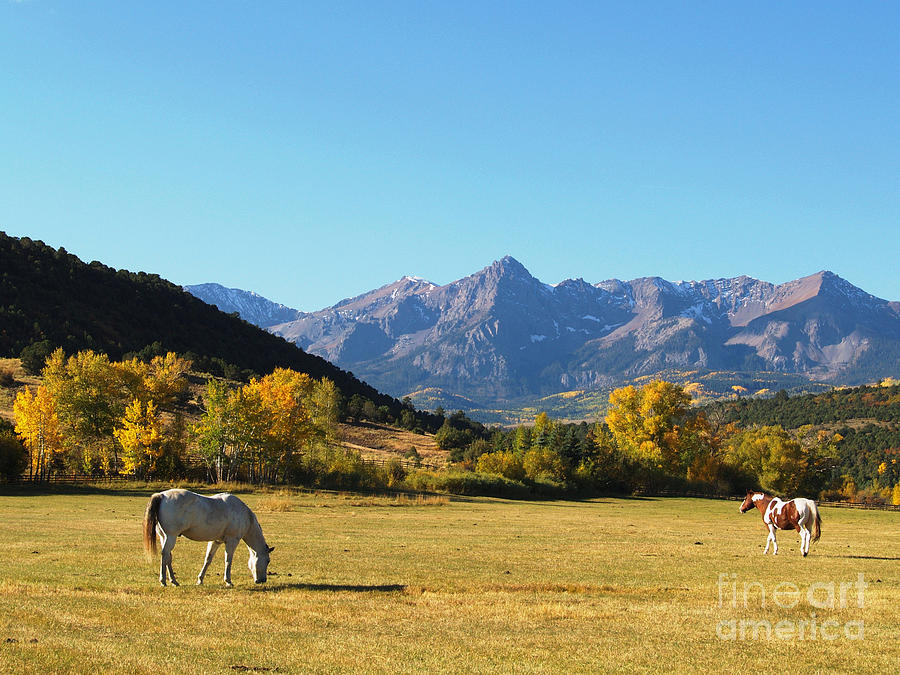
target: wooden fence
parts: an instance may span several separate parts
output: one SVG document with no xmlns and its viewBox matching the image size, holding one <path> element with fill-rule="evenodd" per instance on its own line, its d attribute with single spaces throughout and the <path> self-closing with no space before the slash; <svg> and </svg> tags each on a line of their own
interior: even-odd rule
<svg viewBox="0 0 900 675">
<path fill-rule="evenodd" d="M 87 474 L 55 474 L 40 480 L 32 479 L 27 476 L 21 476 L 7 481 L 7 484 L 22 485 L 72 484 L 108 483 L 109 482 L 124 482 L 134 480 L 134 477 L 121 475 L 96 476 Z"/>
<path fill-rule="evenodd" d="M 8 480 L 6 484 L 10 485 L 85 484 L 99 484 L 113 482 L 119 483 L 136 480 L 134 476 L 117 475 L 99 476 L 80 474 L 56 474 L 41 481 L 33 481 L 26 476 Z M 743 497 L 731 495 L 718 495 L 686 491 L 659 490 L 635 493 L 635 496 L 656 497 L 682 497 L 737 501 L 741 501 Z M 362 458 L 364 464 L 383 468 L 392 465 L 398 465 L 407 471 L 421 468 L 434 470 L 445 468 L 435 464 L 402 459 Z M 829 507 L 891 511 L 900 512 L 900 505 L 878 504 L 859 502 L 818 501 L 817 505 Z M 148 480 L 146 477 L 139 480 Z"/>
<path fill-rule="evenodd" d="M 708 494 L 696 492 L 664 490 L 636 493 L 636 496 L 683 497 L 737 501 L 741 501 L 745 498 L 741 496 Z M 861 502 L 823 501 L 815 502 L 820 506 L 844 508 L 879 510 L 900 512 L 900 505 L 880 504 Z"/>
<path fill-rule="evenodd" d="M 139 478 L 129 475 L 100 475 L 78 474 L 54 474 L 41 480 L 33 479 L 25 475 L 6 480 L 6 485 L 48 485 L 63 484 L 67 485 L 84 484 L 98 484 L 114 482 L 118 483 L 138 480 L 143 481 L 154 481 L 153 477 L 143 477 Z M 399 466 L 405 471 L 411 471 L 417 469 L 437 470 L 445 467 L 435 464 L 404 459 L 362 458 L 362 464 L 373 467 L 384 468 L 391 466 Z"/>
<path fill-rule="evenodd" d="M 399 466 L 407 471 L 418 469 L 422 469 L 437 470 L 445 467 L 436 464 L 412 460 L 402 459 L 367 458 L 363 457 L 362 462 L 367 465 L 378 467 L 386 467 L 390 465 Z"/>
</svg>

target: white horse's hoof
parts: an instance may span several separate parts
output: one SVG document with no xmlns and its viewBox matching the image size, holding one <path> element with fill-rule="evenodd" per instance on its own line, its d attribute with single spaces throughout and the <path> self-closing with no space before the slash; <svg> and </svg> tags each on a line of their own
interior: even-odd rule
<svg viewBox="0 0 900 675">
<path fill-rule="evenodd" d="M 229 581 L 226 581 L 225 584 L 226 587 L 231 588 L 233 587 L 233 583 Z"/>
<path fill-rule="evenodd" d="M 197 585 L 203 585 L 203 580 L 201 579 L 197 579 L 196 584 Z"/>
</svg>

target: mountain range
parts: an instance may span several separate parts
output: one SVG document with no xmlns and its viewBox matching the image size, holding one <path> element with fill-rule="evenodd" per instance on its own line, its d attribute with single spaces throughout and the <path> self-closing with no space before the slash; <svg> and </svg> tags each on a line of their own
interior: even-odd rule
<svg viewBox="0 0 900 675">
<path fill-rule="evenodd" d="M 900 303 L 881 300 L 827 270 L 779 285 L 744 276 L 703 281 L 671 282 L 658 277 L 590 282 L 573 278 L 552 286 L 537 279 L 518 261 L 508 256 L 473 274 L 442 286 L 411 276 L 316 312 L 306 313 L 275 304 L 253 293 L 211 284 L 185 287 L 189 292 L 227 312 L 232 312 L 356 374 L 380 390 L 399 396 L 433 387 L 483 403 L 551 394 L 576 389 L 598 389 L 672 369 L 788 373 L 834 383 L 854 383 L 900 374 Z"/>
</svg>

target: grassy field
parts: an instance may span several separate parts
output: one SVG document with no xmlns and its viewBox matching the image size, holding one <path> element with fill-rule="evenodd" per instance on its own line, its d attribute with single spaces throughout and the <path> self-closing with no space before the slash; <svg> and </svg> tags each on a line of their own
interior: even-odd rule
<svg viewBox="0 0 900 675">
<path fill-rule="evenodd" d="M 257 511 L 268 541 L 275 546 L 267 585 L 254 585 L 246 568 L 247 552 L 242 544 L 236 556 L 233 590 L 222 587 L 222 550 L 202 587 L 192 586 L 206 547 L 182 538 L 175 549 L 174 566 L 183 586 L 161 588 L 156 581 L 158 561 L 146 560 L 140 546 L 140 522 L 150 490 L 135 487 L 48 492 L 10 491 L 0 493 L 0 672 L 450 672 L 747 671 L 893 672 L 900 661 L 900 513 L 823 509 L 823 536 L 806 559 L 799 557 L 797 537 L 781 532 L 779 556 L 761 556 L 765 535 L 758 514 L 739 515 L 736 502 L 678 499 L 601 499 L 583 502 L 518 502 L 484 499 L 402 499 L 329 494 L 241 493 L 241 497 Z M 845 587 L 846 607 L 840 608 L 840 583 L 857 583 L 860 574 L 868 585 L 858 598 L 857 586 Z M 730 620 L 761 622 L 741 636 Z M 835 589 L 835 608 L 818 608 L 809 603 L 826 604 L 830 585 Z M 766 640 L 764 621 L 783 632 Z M 753 584 L 744 607 L 744 583 Z"/>
</svg>

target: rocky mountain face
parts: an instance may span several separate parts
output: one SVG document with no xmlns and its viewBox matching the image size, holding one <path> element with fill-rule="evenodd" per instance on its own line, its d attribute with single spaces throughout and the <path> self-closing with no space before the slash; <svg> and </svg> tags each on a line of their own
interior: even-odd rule
<svg viewBox="0 0 900 675">
<path fill-rule="evenodd" d="M 624 380 L 669 369 L 762 370 L 807 374 L 817 378 L 851 382 L 856 378 L 900 374 L 900 311 L 897 306 L 868 294 L 828 271 L 779 285 L 746 277 L 673 283 L 654 276 L 625 282 L 615 279 L 592 284 L 576 278 L 551 286 L 533 277 L 517 260 L 507 257 L 476 273 L 442 287 L 412 276 L 317 312 L 297 315 L 281 323 L 256 323 L 353 372 L 378 388 L 398 396 L 430 386 L 484 401 L 614 385 Z M 218 306 L 225 311 L 243 311 L 236 305 Z"/>
<path fill-rule="evenodd" d="M 236 312 L 245 320 L 263 328 L 295 320 L 304 314 L 299 311 L 273 302 L 253 292 L 236 289 L 228 288 L 216 283 L 184 286 L 185 290 L 208 304 L 216 306 L 225 313 L 232 313 Z"/>
</svg>

